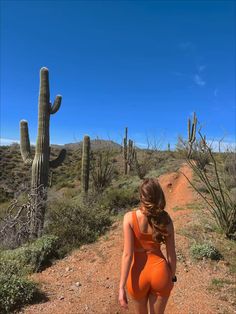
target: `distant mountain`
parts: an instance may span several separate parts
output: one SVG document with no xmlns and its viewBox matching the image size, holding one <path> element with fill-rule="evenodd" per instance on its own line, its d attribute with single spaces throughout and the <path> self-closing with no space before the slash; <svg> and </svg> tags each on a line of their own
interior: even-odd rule
<svg viewBox="0 0 236 314">
<path fill-rule="evenodd" d="M 91 148 L 92 150 L 107 149 L 121 149 L 121 145 L 115 142 L 110 140 L 95 139 L 90 141 L 91 143 Z M 63 145 L 65 148 L 72 149 L 77 149 L 82 147 L 83 141 L 79 141 L 81 142 L 74 143 L 70 143 Z M 51 145 L 55 147 L 59 145 Z"/>
</svg>

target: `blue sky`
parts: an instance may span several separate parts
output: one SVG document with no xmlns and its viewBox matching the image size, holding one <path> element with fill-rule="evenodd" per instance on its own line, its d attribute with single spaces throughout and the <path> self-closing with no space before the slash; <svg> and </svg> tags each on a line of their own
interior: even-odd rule
<svg viewBox="0 0 236 314">
<path fill-rule="evenodd" d="M 174 148 L 178 135 L 187 136 L 187 120 L 195 110 L 208 139 L 216 140 L 225 135 L 225 141 L 235 142 L 236 125 L 235 88 L 235 1 L 228 1 L 56 1 L 21 1 L 1 1 L 1 132 L 2 144 L 4 139 L 19 140 L 19 120 L 28 119 L 31 143 L 36 142 L 39 80 L 39 71 L 42 66 L 48 67 L 50 72 L 50 85 L 51 101 L 58 94 L 62 95 L 62 105 L 59 111 L 51 117 L 50 126 L 51 143 L 62 144 L 81 140 L 84 134 L 88 134 L 92 137 L 107 138 L 121 142 L 125 127 L 128 126 L 130 136 L 139 145 L 145 145 L 147 136 L 152 140 L 156 138 L 165 147 L 169 141 Z"/>
</svg>

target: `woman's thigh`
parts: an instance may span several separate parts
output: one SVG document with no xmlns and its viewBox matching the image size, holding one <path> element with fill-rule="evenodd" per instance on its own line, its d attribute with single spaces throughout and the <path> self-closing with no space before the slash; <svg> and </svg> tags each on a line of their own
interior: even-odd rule
<svg viewBox="0 0 236 314">
<path fill-rule="evenodd" d="M 147 295 L 140 299 L 139 300 L 133 299 L 133 302 L 135 310 L 135 314 L 149 314 L 148 309 L 148 293 Z"/>
<path fill-rule="evenodd" d="M 150 309 L 149 314 L 163 314 L 165 310 L 169 297 L 170 296 L 157 296 L 156 294 L 150 293 L 149 296 L 148 300 L 149 302 L 149 307 Z"/>
</svg>

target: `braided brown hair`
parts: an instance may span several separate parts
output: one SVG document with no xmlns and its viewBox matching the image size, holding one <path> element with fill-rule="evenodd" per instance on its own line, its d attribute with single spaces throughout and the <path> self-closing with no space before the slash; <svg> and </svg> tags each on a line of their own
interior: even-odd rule
<svg viewBox="0 0 236 314">
<path fill-rule="evenodd" d="M 165 195 L 157 179 L 148 178 L 144 180 L 139 189 L 141 206 L 144 210 L 143 213 L 147 218 L 149 223 L 153 229 L 152 239 L 160 243 L 166 243 L 165 238 L 169 235 L 166 226 L 172 221 L 169 215 L 164 209 L 166 205 Z"/>
</svg>

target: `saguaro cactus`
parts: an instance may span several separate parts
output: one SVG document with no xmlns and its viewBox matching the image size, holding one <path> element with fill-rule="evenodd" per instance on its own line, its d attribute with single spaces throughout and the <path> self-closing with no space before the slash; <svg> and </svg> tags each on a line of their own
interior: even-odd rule
<svg viewBox="0 0 236 314">
<path fill-rule="evenodd" d="M 188 142 L 189 146 L 188 153 L 188 157 L 189 157 L 191 152 L 193 143 L 195 142 L 196 137 L 196 133 L 197 119 L 195 111 L 193 117 L 193 121 L 192 123 L 190 117 L 188 120 Z"/>
<path fill-rule="evenodd" d="M 136 156 L 135 151 L 134 145 L 133 141 L 129 139 L 128 144 L 127 165 L 128 163 L 128 174 L 132 168 L 132 166 L 134 162 Z"/>
<path fill-rule="evenodd" d="M 87 136 L 84 136 L 83 144 L 82 161 L 82 167 L 81 178 L 83 190 L 86 194 L 87 193 L 89 186 L 89 179 L 90 161 L 90 137 L 86 135 Z"/>
<path fill-rule="evenodd" d="M 124 174 L 126 175 L 128 171 L 127 157 L 128 149 L 127 151 L 128 135 L 128 129 L 126 126 L 125 131 L 125 136 L 123 140 L 123 150 L 124 166 Z"/>
<path fill-rule="evenodd" d="M 32 172 L 31 187 L 34 192 L 33 202 L 32 206 L 34 208 L 31 219 L 31 237 L 37 237 L 41 236 L 44 224 L 45 208 L 45 201 L 47 196 L 46 189 L 48 186 L 49 168 L 56 168 L 62 163 L 66 155 L 66 150 L 62 149 L 58 157 L 54 160 L 49 161 L 50 154 L 49 123 L 50 119 L 50 115 L 56 113 L 60 108 L 62 96 L 58 95 L 55 100 L 52 106 L 50 102 L 49 81 L 49 72 L 47 68 L 43 67 L 40 71 L 40 88 L 38 106 L 38 133 L 34 158 L 31 157 L 29 136 L 28 129 L 28 124 L 26 120 L 20 120 L 21 143 L 20 141 L 21 154 L 25 164 L 32 165 Z"/>
<path fill-rule="evenodd" d="M 130 138 L 128 141 L 128 129 L 126 126 L 125 131 L 125 136 L 123 140 L 123 149 L 124 167 L 124 173 L 127 174 L 130 172 L 132 165 L 135 159 L 135 150 L 133 141 Z"/>
</svg>

